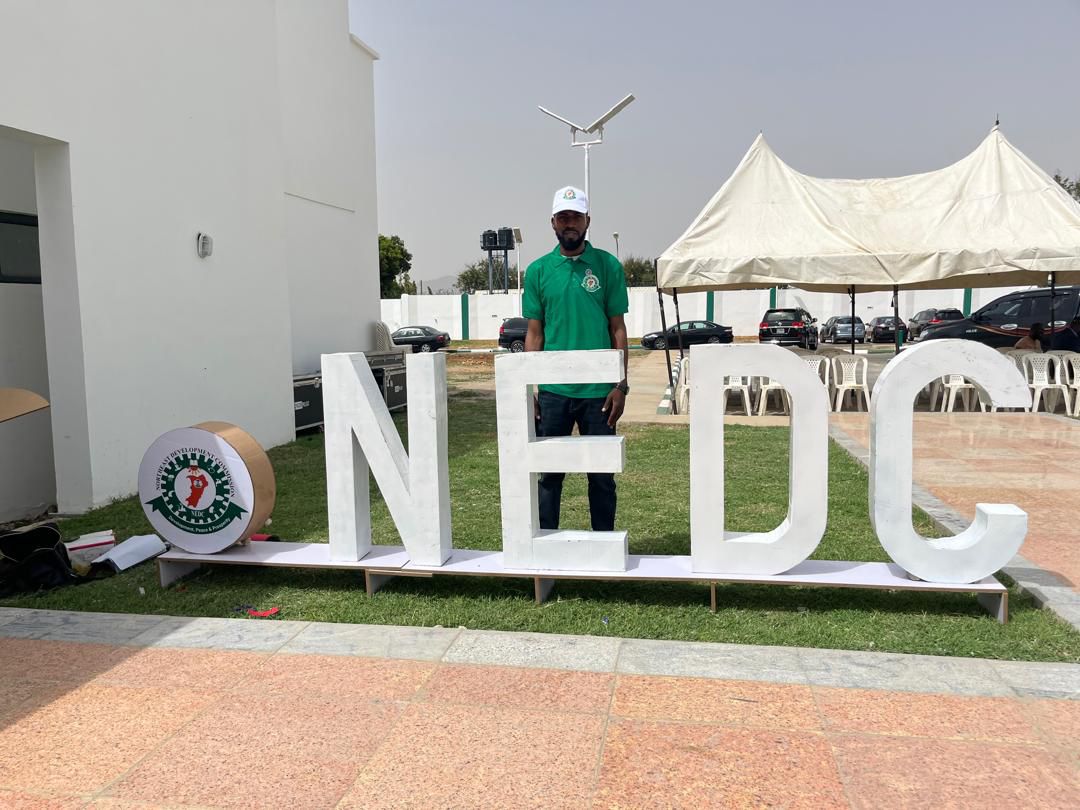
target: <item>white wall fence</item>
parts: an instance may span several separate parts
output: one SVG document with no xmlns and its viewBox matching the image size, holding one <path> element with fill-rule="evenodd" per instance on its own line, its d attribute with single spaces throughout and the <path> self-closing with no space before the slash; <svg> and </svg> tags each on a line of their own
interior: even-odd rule
<svg viewBox="0 0 1080 810">
<path fill-rule="evenodd" d="M 503 319 L 520 315 L 520 294 L 513 292 L 506 295 L 496 294 L 403 296 L 399 299 L 381 300 L 381 318 L 392 330 L 408 325 L 432 326 L 448 332 L 452 339 L 496 339 Z M 708 319 L 733 327 L 736 336 L 756 336 L 761 317 L 770 305 L 770 290 L 750 290 L 712 293 L 684 293 L 678 297 L 681 320 Z M 795 289 L 778 289 L 775 293 L 777 307 L 802 306 L 821 322 L 834 315 L 850 314 L 850 300 L 845 293 L 813 293 Z M 661 328 L 661 321 L 656 291 L 651 288 L 630 288 L 629 293 L 630 308 L 626 318 L 629 336 L 636 338 Z M 906 321 L 919 311 L 930 307 L 963 309 L 964 289 L 901 291 L 899 295 L 899 313 Z M 856 295 L 856 313 L 865 323 L 874 317 L 892 315 L 891 292 L 876 292 Z M 993 288 L 971 290 L 971 312 L 1009 292 L 1014 288 Z M 668 325 L 675 322 L 674 306 L 670 297 L 665 298 Z"/>
</svg>

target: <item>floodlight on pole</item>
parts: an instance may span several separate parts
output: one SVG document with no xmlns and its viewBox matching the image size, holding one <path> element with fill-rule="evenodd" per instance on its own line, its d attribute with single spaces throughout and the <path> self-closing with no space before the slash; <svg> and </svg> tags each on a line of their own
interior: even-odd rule
<svg viewBox="0 0 1080 810">
<path fill-rule="evenodd" d="M 541 106 L 537 108 L 545 114 L 569 126 L 570 130 L 572 147 L 584 146 L 585 160 L 585 192 L 591 206 L 589 155 L 591 146 L 601 144 L 603 140 L 603 129 L 606 124 L 635 99 L 634 94 L 628 94 L 610 109 L 588 126 L 579 125 Z M 586 136 L 597 136 L 591 140 L 578 140 L 577 135 L 580 131 Z"/>
<path fill-rule="evenodd" d="M 615 242 L 616 252 L 616 257 L 619 258 L 619 234 L 617 231 L 613 233 L 613 237 Z"/>
<path fill-rule="evenodd" d="M 523 291 L 522 286 L 522 272 L 520 254 L 520 247 L 523 240 L 521 228 L 515 226 L 513 229 L 515 243 L 519 302 L 519 315 L 521 314 L 520 309 Z"/>
</svg>

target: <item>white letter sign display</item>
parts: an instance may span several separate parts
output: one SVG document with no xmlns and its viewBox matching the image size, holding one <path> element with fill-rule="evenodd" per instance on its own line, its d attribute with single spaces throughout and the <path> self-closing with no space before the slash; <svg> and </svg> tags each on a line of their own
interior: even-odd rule
<svg viewBox="0 0 1080 810">
<path fill-rule="evenodd" d="M 875 384 L 870 409 L 870 499 L 871 519 L 879 540 L 890 557 L 906 571 L 926 581 L 949 583 L 970 583 L 990 575 L 1008 563 L 1021 546 L 1027 531 L 1027 514 L 1014 505 L 977 504 L 975 522 L 960 535 L 932 540 L 918 534 L 911 523 L 913 401 L 922 388 L 945 373 L 959 373 L 979 387 L 997 407 L 1030 407 L 1031 398 L 1025 379 L 1010 359 L 975 341 L 940 339 L 909 348 L 886 366 Z"/>
<path fill-rule="evenodd" d="M 139 471 L 139 496 L 147 518 L 156 532 L 173 545 L 192 553 L 213 554 L 245 539 L 264 525 L 273 508 L 276 492 L 272 465 L 261 447 L 246 431 L 225 422 L 205 422 L 192 427 L 173 430 L 158 437 L 144 454 Z"/>
<path fill-rule="evenodd" d="M 504 564 L 510 568 L 592 571 L 626 571 L 627 534 L 624 530 L 611 532 L 540 530 L 538 514 L 537 474 L 547 472 L 622 472 L 624 456 L 623 438 L 619 436 L 536 437 L 532 385 L 542 384 L 616 382 L 623 377 L 621 352 L 614 350 L 532 352 L 507 355 L 496 359 L 496 394 Z"/>
<path fill-rule="evenodd" d="M 342 353 L 322 356 L 329 533 L 331 560 L 357 561 L 372 549 L 368 473 L 370 467 L 411 560 L 420 564 L 442 566 L 452 551 L 447 447 L 446 356 L 440 353 L 414 354 L 406 358 L 406 384 L 409 395 L 408 421 L 409 455 L 406 451 L 363 353 Z"/>
<path fill-rule="evenodd" d="M 690 481 L 690 519 L 692 570 L 704 573 L 780 574 L 803 561 L 815 550 L 825 532 L 827 517 L 827 480 L 828 458 L 828 395 L 819 378 L 800 357 L 778 346 L 764 345 L 737 346 L 693 345 L 690 355 L 693 371 L 691 379 L 692 401 L 699 404 L 691 410 Z M 778 527 L 769 532 L 755 533 L 725 532 L 724 430 L 723 409 L 712 404 L 720 402 L 724 377 L 758 375 L 766 369 L 770 378 L 782 384 L 791 401 L 789 487 L 788 514 Z"/>
</svg>

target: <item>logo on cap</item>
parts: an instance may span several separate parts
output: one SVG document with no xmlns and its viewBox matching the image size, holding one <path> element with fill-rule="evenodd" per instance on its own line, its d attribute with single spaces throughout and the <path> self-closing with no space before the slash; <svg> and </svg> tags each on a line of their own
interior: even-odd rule
<svg viewBox="0 0 1080 810">
<path fill-rule="evenodd" d="M 574 199 L 576 198 L 574 189 L 569 188 L 564 191 L 563 198 L 566 199 Z"/>
</svg>

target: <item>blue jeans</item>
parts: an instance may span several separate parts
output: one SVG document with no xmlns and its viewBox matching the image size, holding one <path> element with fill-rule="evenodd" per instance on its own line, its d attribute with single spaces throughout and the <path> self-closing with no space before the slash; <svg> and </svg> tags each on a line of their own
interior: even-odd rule
<svg viewBox="0 0 1080 810">
<path fill-rule="evenodd" d="M 615 435 L 615 428 L 607 425 L 608 414 L 603 412 L 604 398 L 571 398 L 542 390 L 538 395 L 540 414 L 537 430 L 537 436 L 550 437 L 570 435 L 576 423 L 580 435 Z M 597 531 L 613 531 L 616 506 L 616 487 L 613 473 L 588 473 L 588 494 L 592 530 Z M 561 497 L 565 473 L 542 473 L 538 484 L 540 529 L 559 529 Z"/>
</svg>

